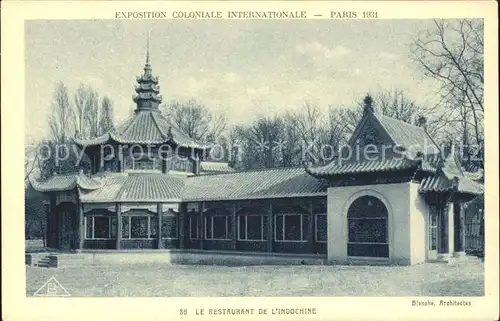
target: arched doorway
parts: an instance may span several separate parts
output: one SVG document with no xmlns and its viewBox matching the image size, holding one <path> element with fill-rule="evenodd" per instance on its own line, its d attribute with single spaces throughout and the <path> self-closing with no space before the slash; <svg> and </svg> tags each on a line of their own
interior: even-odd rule
<svg viewBox="0 0 500 321">
<path fill-rule="evenodd" d="M 347 213 L 348 225 L 348 241 L 347 248 L 348 256 L 353 257 L 374 257 L 389 258 L 388 219 L 388 211 L 384 203 L 376 197 L 368 195 L 360 197 L 353 201 L 349 208 Z"/>
</svg>

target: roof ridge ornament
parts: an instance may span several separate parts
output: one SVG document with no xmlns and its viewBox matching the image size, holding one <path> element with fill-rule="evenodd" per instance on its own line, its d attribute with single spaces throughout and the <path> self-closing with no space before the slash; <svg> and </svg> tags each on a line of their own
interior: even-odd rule
<svg viewBox="0 0 500 321">
<path fill-rule="evenodd" d="M 373 99 L 369 93 L 368 92 L 363 100 L 363 113 L 366 114 L 370 113 L 372 114 L 374 113 L 373 100 Z"/>
</svg>

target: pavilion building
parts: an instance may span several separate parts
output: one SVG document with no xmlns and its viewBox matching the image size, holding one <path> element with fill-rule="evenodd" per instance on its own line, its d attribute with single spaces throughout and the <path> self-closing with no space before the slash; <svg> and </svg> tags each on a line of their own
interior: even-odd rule
<svg viewBox="0 0 500 321">
<path fill-rule="evenodd" d="M 153 76 L 148 53 L 143 73 L 137 80 L 134 115 L 108 133 L 90 140 L 76 140 L 76 144 L 86 152 L 92 162 L 91 173 L 57 174 L 46 180 L 32 182 L 33 187 L 46 195 L 50 209 L 47 218 L 47 246 L 54 249 L 85 251 L 91 250 L 160 249 L 236 251 L 307 254 L 316 253 L 331 262 L 344 263 L 354 260 L 371 260 L 409 265 L 464 255 L 464 205 L 484 192 L 482 186 L 468 178 L 454 154 L 445 157 L 423 126 L 415 126 L 374 112 L 370 100 L 366 101 L 365 112 L 346 148 L 329 165 L 303 168 L 278 168 L 247 171 L 236 171 L 229 166 L 203 161 L 210 147 L 192 139 L 161 114 L 159 107 L 162 99 L 159 93 L 158 78 Z M 355 152 L 364 148 L 365 153 Z"/>
</svg>

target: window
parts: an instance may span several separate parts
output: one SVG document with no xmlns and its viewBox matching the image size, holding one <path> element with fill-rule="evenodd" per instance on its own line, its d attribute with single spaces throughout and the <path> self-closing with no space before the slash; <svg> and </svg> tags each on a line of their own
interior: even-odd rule
<svg viewBox="0 0 500 321">
<path fill-rule="evenodd" d="M 299 214 L 279 214 L 275 216 L 275 241 L 305 241 L 306 239 L 307 231 L 305 231 L 306 226 L 305 222 L 305 215 Z"/>
<path fill-rule="evenodd" d="M 190 173 L 194 172 L 193 161 L 187 157 L 178 155 L 180 156 L 178 156 L 172 157 L 172 158 L 168 160 L 167 167 L 167 171 L 170 170 Z"/>
<path fill-rule="evenodd" d="M 264 215 L 242 215 L 238 217 L 238 240 L 249 241 L 257 241 L 264 240 Z"/>
<path fill-rule="evenodd" d="M 225 215 L 221 216 L 212 215 L 205 217 L 205 239 L 220 240 L 225 240 L 230 239 L 230 235 L 229 231 L 230 227 L 230 216 Z"/>
<path fill-rule="evenodd" d="M 107 239 L 116 238 L 116 217 L 110 216 L 97 216 L 86 216 L 84 221 L 85 227 L 85 239 Z"/>
<path fill-rule="evenodd" d="M 162 227 L 161 231 L 162 235 L 162 238 L 171 239 L 177 239 L 177 215 L 165 215 L 165 213 L 162 217 Z"/>
<path fill-rule="evenodd" d="M 321 243 L 327 242 L 327 215 L 325 214 L 316 214 L 315 217 L 316 220 L 315 225 L 315 238 L 316 242 Z"/>
<path fill-rule="evenodd" d="M 157 231 L 158 233 L 158 222 L 157 217 L 151 217 L 150 220 L 150 238 L 155 238 L 155 240 L 158 236 Z"/>
<path fill-rule="evenodd" d="M 140 158 L 137 156 L 131 157 L 129 156 L 125 158 L 125 169 L 128 170 L 147 170 L 162 171 L 162 160 L 158 158 L 152 157 L 148 157 L 147 154 L 144 158 Z"/>
<path fill-rule="evenodd" d="M 433 251 L 437 250 L 437 237 L 438 225 L 437 227 L 438 221 L 438 211 L 436 206 L 432 205 L 430 206 L 429 207 L 429 250 Z"/>
<path fill-rule="evenodd" d="M 348 256 L 375 257 L 388 257 L 389 255 L 387 224 L 388 213 L 386 208 L 382 201 L 375 197 L 371 196 L 362 196 L 354 201 L 348 209 Z"/>
<path fill-rule="evenodd" d="M 122 238 L 126 239 L 130 238 L 130 217 L 128 216 L 123 216 L 122 219 Z"/>
<path fill-rule="evenodd" d="M 122 239 L 149 239 L 157 237 L 157 218 L 154 216 L 136 216 L 128 215 L 122 217 Z"/>
<path fill-rule="evenodd" d="M 190 239 L 199 239 L 199 232 L 198 223 L 199 217 L 194 215 L 190 215 L 189 218 L 189 223 Z"/>
<path fill-rule="evenodd" d="M 131 224 L 130 222 L 131 228 L 131 238 L 149 238 L 149 221 L 150 217 L 148 216 L 131 216 L 130 218 Z"/>
</svg>

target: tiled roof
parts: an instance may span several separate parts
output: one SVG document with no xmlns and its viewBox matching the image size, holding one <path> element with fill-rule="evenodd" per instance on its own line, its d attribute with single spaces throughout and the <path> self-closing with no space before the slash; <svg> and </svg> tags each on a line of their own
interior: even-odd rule
<svg viewBox="0 0 500 321">
<path fill-rule="evenodd" d="M 121 142 L 126 143 L 141 143 L 145 144 L 150 143 L 152 144 L 157 143 L 162 143 L 168 139 L 167 132 L 168 126 L 163 133 L 160 128 L 156 123 L 153 114 L 159 113 L 154 111 L 140 111 L 116 127 L 115 137 Z"/>
<path fill-rule="evenodd" d="M 76 143 L 83 146 L 88 146 L 105 144 L 110 138 L 120 143 L 127 144 L 159 144 L 171 141 L 179 145 L 190 148 L 196 148 L 203 149 L 209 147 L 195 141 L 181 131 L 178 127 L 171 123 L 157 110 L 139 110 L 136 114 L 117 126 L 114 131 L 92 139 L 84 140 L 75 139 Z"/>
<path fill-rule="evenodd" d="M 391 144 L 402 147 L 406 152 L 399 155 L 388 150 L 388 153 L 382 149 L 378 155 L 370 155 L 364 159 L 363 153 L 360 157 L 356 158 L 356 153 L 352 150 L 350 159 L 340 161 L 341 158 L 337 158 L 327 165 L 315 168 L 311 167 L 306 169 L 310 174 L 318 177 L 349 174 L 375 172 L 394 171 L 416 167 L 419 162 L 422 164 L 421 169 L 429 172 L 435 172 L 436 168 L 436 161 L 435 157 L 427 157 L 438 155 L 440 150 L 424 128 L 417 126 L 395 119 L 376 113 L 367 113 L 358 125 L 350 140 L 351 147 L 355 147 L 359 143 L 357 139 L 358 135 L 365 129 L 365 126 L 374 126 L 379 128 L 377 124 L 372 121 L 380 123 L 381 129 L 375 129 L 385 131 L 390 138 Z M 422 162 L 418 161 L 416 159 L 417 152 L 425 156 Z M 408 155 L 415 152 L 414 156 Z"/>
<path fill-rule="evenodd" d="M 380 155 L 375 156 L 371 160 L 363 159 L 358 161 L 354 159 L 345 160 L 337 159 L 334 160 L 330 163 L 324 166 L 318 167 L 309 167 L 305 170 L 312 175 L 318 177 L 351 174 L 377 172 L 396 171 L 404 169 L 416 168 L 417 162 L 410 159 L 403 155 L 396 157 L 386 157 L 382 158 Z"/>
<path fill-rule="evenodd" d="M 374 113 L 375 118 L 379 121 L 382 126 L 397 145 L 402 146 L 407 149 L 424 152 L 424 154 L 431 152 L 435 153 L 439 150 L 437 145 L 423 127 L 416 126 L 403 121 L 379 114 Z"/>
<path fill-rule="evenodd" d="M 152 113 L 153 118 L 158 127 L 164 133 L 168 136 L 177 144 L 185 147 L 205 149 L 209 147 L 209 146 L 199 143 L 195 141 L 188 136 L 180 129 L 174 124 L 170 122 L 160 113 Z"/>
<path fill-rule="evenodd" d="M 481 184 L 473 181 L 466 177 L 463 177 L 459 179 L 458 191 L 462 193 L 466 193 L 470 194 L 479 195 L 484 193 L 484 186 Z"/>
<path fill-rule="evenodd" d="M 303 168 L 277 168 L 270 169 L 198 176 L 187 178 L 186 185 L 183 194 L 183 200 L 189 201 L 202 200 L 225 200 L 252 199 L 307 196 L 318 195 L 326 195 L 327 184 L 323 181 L 310 176 L 305 172 Z"/>
<path fill-rule="evenodd" d="M 431 154 L 423 155 L 421 165 L 421 170 L 427 172 L 435 173 L 437 169 L 441 166 L 441 154 L 439 153 L 433 153 L 435 154 Z"/>
<path fill-rule="evenodd" d="M 442 172 L 435 175 L 423 178 L 420 184 L 419 188 L 420 192 L 424 193 L 429 192 L 441 192 L 452 191 L 456 190 L 460 193 L 468 194 L 477 195 L 483 194 L 484 190 L 483 186 L 480 184 L 469 180 L 466 176 L 456 177 L 457 186 L 455 186 L 453 179 L 448 179 Z"/>
<path fill-rule="evenodd" d="M 482 169 L 480 169 L 474 172 L 465 172 L 464 170 L 464 174 L 469 180 L 477 182 L 483 182 L 484 180 L 484 170 Z"/>
<path fill-rule="evenodd" d="M 228 163 L 218 162 L 202 162 L 200 163 L 201 171 L 204 172 L 235 172 L 235 168 L 230 167 Z"/>
<path fill-rule="evenodd" d="M 419 186 L 419 191 L 423 193 L 430 192 L 443 192 L 448 191 L 450 190 L 452 186 L 452 182 L 445 177 L 441 175 L 436 175 L 438 176 L 429 176 L 422 179 Z"/>
<path fill-rule="evenodd" d="M 61 191 L 70 190 L 78 186 L 79 187 L 86 190 L 93 190 L 97 189 L 101 187 L 101 183 L 97 180 L 89 177 L 81 173 L 71 173 L 69 174 L 64 174 L 54 175 L 46 180 L 40 181 L 32 180 L 30 181 L 34 189 L 40 192 Z"/>
<path fill-rule="evenodd" d="M 96 202 L 148 202 L 180 201 L 181 197 L 181 193 L 185 183 L 186 178 L 182 176 L 163 174 L 134 174 L 119 173 L 115 174 L 108 174 L 102 178 L 103 185 L 101 189 L 87 192 L 82 192 L 81 197 L 82 201 L 87 203 Z"/>
</svg>

